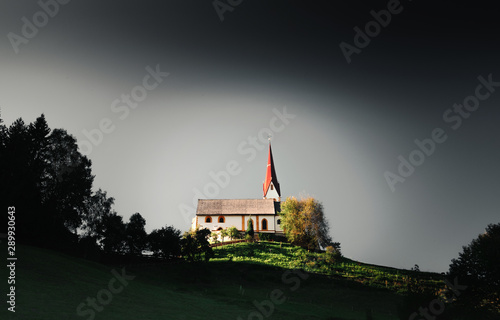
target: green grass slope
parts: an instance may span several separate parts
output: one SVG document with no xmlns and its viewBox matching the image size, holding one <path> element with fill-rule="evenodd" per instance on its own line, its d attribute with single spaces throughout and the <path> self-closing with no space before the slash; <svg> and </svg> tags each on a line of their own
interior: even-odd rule
<svg viewBox="0 0 500 320">
<path fill-rule="evenodd" d="M 391 290 L 346 278 L 341 275 L 325 275 L 312 273 L 321 270 L 293 271 L 284 268 L 304 267 L 293 263 L 306 264 L 294 255 L 294 249 L 280 248 L 278 244 L 263 243 L 216 248 L 216 259 L 209 263 L 143 264 L 129 265 L 124 267 L 103 265 L 44 249 L 21 245 L 17 246 L 16 279 L 16 314 L 6 311 L 9 306 L 6 302 L 0 311 L 0 319 L 42 320 L 47 319 L 103 319 L 107 320 L 148 319 L 362 319 L 370 319 L 366 312 L 371 312 L 373 319 L 397 319 L 396 304 L 402 301 L 402 296 Z M 7 279 L 9 270 L 2 267 L 0 274 L 3 283 L 2 290 L 5 298 L 8 291 Z M 89 297 L 97 302 L 98 312 L 88 305 Z M 130 279 L 118 279 L 113 271 L 124 275 Z M 5 241 L 0 246 L 1 252 L 6 252 Z M 79 305 L 81 316 L 76 312 Z"/>
<path fill-rule="evenodd" d="M 215 261 L 231 261 L 244 262 L 275 266 L 291 269 L 299 268 L 311 273 L 327 275 L 357 282 L 370 287 L 388 289 L 402 294 L 407 293 L 409 286 L 415 291 L 437 292 L 444 287 L 443 278 L 440 274 L 428 272 L 419 272 L 367 264 L 344 258 L 338 263 L 334 264 L 328 262 L 327 256 L 323 253 L 309 252 L 302 248 L 286 244 L 262 241 L 258 243 L 241 243 L 219 247 L 215 249 Z"/>
</svg>

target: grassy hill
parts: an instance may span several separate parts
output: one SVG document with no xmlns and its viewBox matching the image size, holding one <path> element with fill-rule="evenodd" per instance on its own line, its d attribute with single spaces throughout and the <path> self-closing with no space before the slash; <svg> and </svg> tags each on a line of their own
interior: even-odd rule
<svg viewBox="0 0 500 320">
<path fill-rule="evenodd" d="M 242 244 L 215 248 L 216 257 L 211 262 L 198 264 L 180 263 L 150 264 L 146 263 L 124 266 L 107 266 L 44 249 L 19 245 L 17 249 L 16 278 L 16 314 L 8 312 L 6 302 L 0 313 L 0 319 L 42 320 L 47 319 L 135 319 L 277 319 L 397 319 L 397 304 L 402 302 L 403 296 L 398 293 L 404 285 L 405 277 L 411 278 L 413 272 L 367 265 L 348 260 L 334 268 L 326 269 L 321 261 L 321 255 L 307 252 L 299 248 L 274 243 Z M 438 274 L 424 274 L 419 285 L 439 286 Z M 8 270 L 2 267 L 0 274 L 1 279 L 8 279 Z M 2 294 L 7 295 L 7 281 L 3 280 Z M 0 245 L 1 252 L 6 252 L 5 242 Z M 294 268 L 302 268 L 306 271 L 289 271 Z M 97 308 L 90 306 L 89 301 L 95 301 Z M 118 279 L 117 274 L 122 275 L 126 279 Z M 76 311 L 80 305 L 80 316 Z"/>
<path fill-rule="evenodd" d="M 405 270 L 362 263 L 345 258 L 336 264 L 329 263 L 324 253 L 309 252 L 302 248 L 283 243 L 262 242 L 253 244 L 243 243 L 215 248 L 215 261 L 230 261 L 252 263 L 274 266 L 289 269 L 302 269 L 310 273 L 326 275 L 332 277 L 355 281 L 369 287 L 387 289 L 400 293 L 407 293 L 409 285 L 415 291 L 427 291 L 438 292 L 443 286 L 443 277 L 439 274 L 428 272 L 418 272 L 410 270 Z"/>
</svg>

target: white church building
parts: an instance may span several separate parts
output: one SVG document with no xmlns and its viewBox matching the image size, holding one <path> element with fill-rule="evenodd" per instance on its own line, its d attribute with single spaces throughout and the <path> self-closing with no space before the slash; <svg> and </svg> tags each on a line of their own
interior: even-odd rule
<svg viewBox="0 0 500 320">
<path fill-rule="evenodd" d="M 195 219 L 193 217 L 192 228 L 207 228 L 212 231 L 222 230 L 233 226 L 243 233 L 246 229 L 248 220 L 253 219 L 254 232 L 265 233 L 283 233 L 279 214 L 281 201 L 281 192 L 279 183 L 277 179 L 272 154 L 271 145 L 269 142 L 269 148 L 267 168 L 265 180 L 263 184 L 263 199 L 199 199 Z"/>
</svg>

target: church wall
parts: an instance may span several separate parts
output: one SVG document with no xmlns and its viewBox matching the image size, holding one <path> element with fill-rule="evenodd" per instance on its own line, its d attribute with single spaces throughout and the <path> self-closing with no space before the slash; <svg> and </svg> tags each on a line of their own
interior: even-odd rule
<svg viewBox="0 0 500 320">
<path fill-rule="evenodd" d="M 278 220 L 282 218 L 278 215 L 277 214 L 274 218 L 274 224 L 276 227 L 276 232 L 283 232 L 283 229 L 282 229 L 280 224 L 278 224 Z"/>
<path fill-rule="evenodd" d="M 228 215 L 224 216 L 224 223 L 219 222 L 218 218 L 221 216 L 217 215 L 211 215 L 212 222 L 206 224 L 205 220 L 206 216 L 197 216 L 197 221 L 199 228 L 207 228 L 212 231 L 216 230 L 219 228 L 225 229 L 234 226 L 240 231 L 246 231 L 248 221 L 251 216 L 235 215 Z M 252 215 L 251 218 L 253 220 L 254 230 L 256 232 L 281 232 L 282 230 L 278 224 L 277 226 L 278 215 Z M 267 219 L 267 230 L 262 230 L 262 223 L 263 219 Z M 194 226 L 195 221 L 193 221 Z"/>
<path fill-rule="evenodd" d="M 200 228 L 207 228 L 212 231 L 213 230 L 217 230 L 219 227 L 223 229 L 228 228 L 232 226 L 236 227 L 237 229 L 241 231 L 241 224 L 242 222 L 241 215 L 229 215 L 223 216 L 224 218 L 224 223 L 219 222 L 218 218 L 221 217 L 218 215 L 213 215 L 209 217 L 213 218 L 211 223 L 206 223 L 205 220 L 205 216 L 199 216 L 198 221 Z"/>
<path fill-rule="evenodd" d="M 273 215 L 252 215 L 251 218 L 253 220 L 254 230 L 256 232 L 274 232 L 275 228 L 275 216 Z M 263 219 L 267 219 L 267 230 L 262 230 L 262 223 Z M 248 221 L 250 218 L 250 216 L 245 216 L 245 231 L 247 226 Z"/>
</svg>

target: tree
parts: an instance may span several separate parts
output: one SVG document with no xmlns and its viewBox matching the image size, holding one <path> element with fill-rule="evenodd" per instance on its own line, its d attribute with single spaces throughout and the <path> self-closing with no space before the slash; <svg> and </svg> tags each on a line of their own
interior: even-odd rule
<svg viewBox="0 0 500 320">
<path fill-rule="evenodd" d="M 213 251 L 209 244 L 208 239 L 210 237 L 211 233 L 209 229 L 196 229 L 184 233 L 181 241 L 181 245 L 182 255 L 189 261 L 200 261 L 204 258 L 207 263 L 212 256 L 213 258 Z"/>
<path fill-rule="evenodd" d="M 90 197 L 92 185 L 94 177 L 91 173 L 91 162 L 87 157 L 82 155 L 78 150 L 78 146 L 75 138 L 62 129 L 54 129 L 48 139 L 48 145 L 46 155 L 46 160 L 48 164 L 43 178 L 42 191 L 42 201 L 52 212 L 52 218 L 56 224 L 61 223 L 71 231 L 76 233 L 76 229 L 81 225 L 84 211 L 84 203 L 86 198 Z"/>
<path fill-rule="evenodd" d="M 6 171 L 5 169 L 1 169 L 6 167 L 5 164 L 7 158 L 6 154 L 7 132 L 7 128 L 4 123 L 3 119 L 1 117 L 1 113 L 0 115 L 0 181 L 3 181 L 6 177 L 3 176 Z M 2 189 L 6 186 L 4 184 L 0 183 L 0 199 L 4 197 L 4 194 L 6 190 Z M 8 224 L 2 224 L 5 226 Z"/>
<path fill-rule="evenodd" d="M 228 237 L 228 230 L 227 228 L 225 229 L 220 230 L 221 240 L 221 242 L 224 242 L 225 237 Z"/>
<path fill-rule="evenodd" d="M 233 226 L 232 226 L 227 229 L 228 235 L 231 241 L 232 240 L 237 239 L 240 235 L 240 234 L 237 228 Z"/>
<path fill-rule="evenodd" d="M 104 222 L 106 218 L 116 214 L 112 208 L 114 202 L 114 198 L 108 197 L 106 192 L 100 189 L 99 189 L 94 193 L 85 199 L 83 212 L 81 213 L 82 217 L 82 224 L 79 229 L 81 231 L 79 243 L 85 258 L 89 254 L 95 253 L 103 249 L 103 241 L 106 236 L 111 236 L 105 234 L 105 227 Z"/>
<path fill-rule="evenodd" d="M 323 205 L 315 199 L 311 197 L 305 198 L 298 200 L 294 197 L 289 197 L 282 203 L 280 216 L 285 234 L 287 238 L 292 244 L 301 246 L 305 248 L 314 250 L 332 245 L 332 241 L 329 235 L 329 227 L 323 212 Z"/>
<path fill-rule="evenodd" d="M 103 232 L 103 220 L 105 216 L 108 216 L 114 213 L 112 207 L 114 204 L 114 198 L 108 197 L 106 191 L 99 189 L 91 196 L 85 200 L 85 207 L 83 215 L 83 221 L 81 227 L 84 236 L 88 237 L 88 236 L 96 238 L 99 242 L 104 237 Z"/>
<path fill-rule="evenodd" d="M 181 248 L 180 244 L 181 240 L 181 230 L 176 229 L 172 226 L 167 226 L 160 229 L 156 229 L 151 232 L 148 236 L 148 241 L 149 249 L 153 252 L 154 256 L 163 258 L 167 259 L 171 259 L 177 257 L 181 254 Z"/>
<path fill-rule="evenodd" d="M 75 243 L 77 238 L 76 230 L 81 225 L 85 199 L 90 196 L 93 179 L 91 172 L 91 161 L 79 153 L 75 138 L 62 129 L 50 130 L 43 114 L 34 122 L 25 126 L 23 119 L 17 119 L 7 130 L 4 126 L 0 126 L 0 146 L 2 150 L 0 158 L 0 192 L 2 205 L 8 199 L 9 205 L 16 204 L 16 218 L 23 228 L 19 230 L 19 238 L 24 242 L 40 245 L 46 245 L 60 247 Z"/>
<path fill-rule="evenodd" d="M 214 242 L 215 244 L 218 243 L 219 234 L 218 233 L 214 231 L 213 233 L 212 231 L 210 237 L 213 244 Z"/>
<path fill-rule="evenodd" d="M 3 208 L 16 205 L 16 219 L 18 224 L 24 226 L 15 233 L 22 240 L 27 239 L 31 239 L 31 234 L 38 233 L 35 225 L 43 222 L 43 219 L 38 219 L 33 213 L 41 207 L 33 205 L 39 203 L 39 194 L 36 188 L 36 179 L 31 172 L 29 155 L 30 151 L 29 139 L 27 131 L 27 127 L 22 119 L 18 119 L 8 127 L 2 126 L 2 140 L 1 144 L 2 152 L 0 152 L 0 188 L 1 192 L 0 199 Z M 6 219 L 0 228 L 6 229 L 7 225 Z M 7 214 L 1 216 L 7 218 Z"/>
<path fill-rule="evenodd" d="M 4 123 L 3 119 L 1 117 L 1 113 L 0 115 L 0 151 L 1 151 L 5 150 L 4 149 L 7 136 L 7 128 Z M 2 153 L 0 152 L 0 156 Z"/>
<path fill-rule="evenodd" d="M 30 154 L 29 156 L 33 173 L 36 178 L 38 183 L 42 184 L 48 182 L 43 178 L 47 178 L 44 174 L 46 171 L 48 160 L 50 137 L 51 130 L 48 125 L 46 121 L 44 114 L 37 118 L 35 122 L 30 124 L 27 128 L 27 133 L 30 140 Z"/>
<path fill-rule="evenodd" d="M 105 253 L 124 253 L 126 246 L 126 225 L 123 221 L 123 218 L 114 212 L 104 216 L 102 222 L 102 232 L 103 238 L 102 243 L 102 247 Z"/>
<path fill-rule="evenodd" d="M 498 224 L 489 224 L 486 229 L 485 233 L 481 234 L 467 246 L 463 246 L 463 250 L 459 255 L 458 259 L 452 259 L 449 272 L 450 280 L 452 284 L 455 278 L 459 280 L 460 284 L 468 286 L 464 292 L 458 296 L 458 304 L 473 306 L 475 312 L 487 310 L 489 312 L 496 313 L 498 318 L 500 314 L 500 223 Z"/>
<path fill-rule="evenodd" d="M 126 226 L 126 237 L 128 252 L 130 254 L 139 256 L 142 252 L 146 245 L 147 239 L 147 234 L 145 230 L 145 226 L 146 222 L 144 218 L 139 213 L 135 213 L 130 217 L 129 221 Z"/>
<path fill-rule="evenodd" d="M 253 220 L 251 219 L 251 215 L 247 222 L 247 227 L 246 234 L 248 239 L 252 239 L 253 241 L 254 235 Z"/>
</svg>

